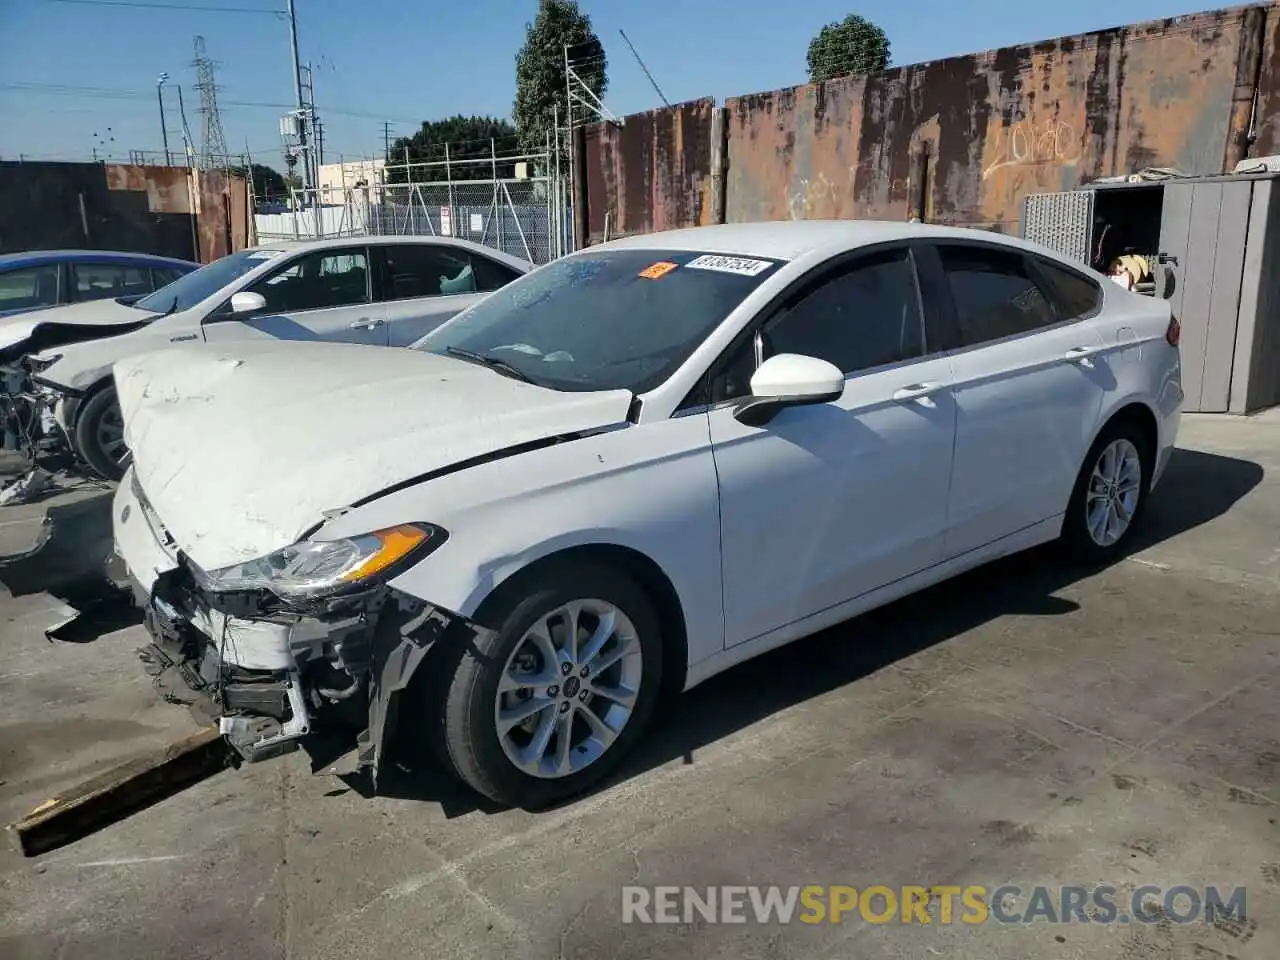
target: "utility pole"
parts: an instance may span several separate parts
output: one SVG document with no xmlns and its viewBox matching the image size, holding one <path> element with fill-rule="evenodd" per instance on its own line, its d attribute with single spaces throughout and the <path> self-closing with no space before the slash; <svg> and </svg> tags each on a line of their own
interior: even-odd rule
<svg viewBox="0 0 1280 960">
<path fill-rule="evenodd" d="M 314 119 L 317 163 L 317 175 L 319 172 L 319 168 L 324 165 L 323 142 L 323 125 L 317 115 Z"/>
<path fill-rule="evenodd" d="M 390 122 L 384 122 L 384 162 L 390 162 Z"/>
<path fill-rule="evenodd" d="M 287 0 L 287 13 L 289 21 L 296 106 L 298 113 L 298 139 L 302 154 L 304 183 L 304 188 L 312 187 L 310 166 L 307 161 L 306 147 L 307 141 L 306 131 L 307 125 L 303 97 L 301 75 L 301 66 L 299 58 L 296 19 L 293 0 Z"/>
<path fill-rule="evenodd" d="M 162 92 L 163 86 L 169 78 L 168 72 L 162 72 L 159 77 L 157 83 L 157 91 L 159 106 L 159 112 L 165 160 L 166 165 L 171 165 L 171 158 L 167 134 L 167 128 L 165 120 L 164 105 Z"/>
</svg>

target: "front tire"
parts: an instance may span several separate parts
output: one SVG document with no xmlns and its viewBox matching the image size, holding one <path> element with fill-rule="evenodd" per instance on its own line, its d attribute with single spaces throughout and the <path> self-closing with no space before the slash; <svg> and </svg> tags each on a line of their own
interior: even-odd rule
<svg viewBox="0 0 1280 960">
<path fill-rule="evenodd" d="M 1133 421 L 1121 420 L 1106 427 L 1092 446 L 1078 476 L 1064 521 L 1062 541 L 1076 557 L 1089 562 L 1105 562 L 1120 555 L 1131 537 L 1145 507 L 1149 489 L 1152 464 L 1151 445 L 1143 431 Z"/>
<path fill-rule="evenodd" d="M 460 649 L 443 697 L 442 738 L 447 757 L 461 778 L 478 792 L 503 805 L 540 809 L 581 793 L 613 771 L 648 724 L 661 687 L 663 649 L 660 620 L 647 594 L 632 579 L 607 567 L 573 565 L 538 572 L 506 591 L 476 619 L 493 630 Z"/>
<path fill-rule="evenodd" d="M 81 408 L 75 422 L 74 435 L 76 450 L 84 461 L 100 476 L 110 481 L 118 481 L 123 477 L 131 455 L 124 441 L 122 416 L 115 388 L 108 385 L 89 396 Z"/>
</svg>

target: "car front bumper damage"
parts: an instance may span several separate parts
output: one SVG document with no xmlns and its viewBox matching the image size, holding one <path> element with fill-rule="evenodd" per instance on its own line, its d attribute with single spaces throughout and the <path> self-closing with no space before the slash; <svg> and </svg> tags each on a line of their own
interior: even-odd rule
<svg viewBox="0 0 1280 960">
<path fill-rule="evenodd" d="M 370 769 L 376 786 L 396 725 L 399 708 L 419 667 L 444 640 L 473 636 L 475 628 L 462 618 L 383 585 L 357 595 L 288 604 L 267 593 L 215 594 L 201 588 L 142 496 L 130 472 L 118 489 L 113 506 L 116 553 L 125 563 L 136 600 L 143 612 L 151 643 L 138 652 L 160 693 L 170 702 L 188 705 L 201 721 L 215 722 L 232 747 L 248 763 L 292 751 L 314 734 L 351 738 L 361 766 Z"/>
</svg>

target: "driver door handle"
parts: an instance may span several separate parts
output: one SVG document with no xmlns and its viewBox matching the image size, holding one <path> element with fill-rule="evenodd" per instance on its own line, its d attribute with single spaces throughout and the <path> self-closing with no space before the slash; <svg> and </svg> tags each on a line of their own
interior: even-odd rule
<svg viewBox="0 0 1280 960">
<path fill-rule="evenodd" d="M 385 324 L 385 320 L 381 318 L 376 318 L 362 317 L 350 322 L 349 327 L 353 329 L 373 329 L 381 326 Z"/>
<path fill-rule="evenodd" d="M 902 387 L 895 391 L 892 395 L 892 399 L 897 402 L 907 402 L 927 397 L 935 393 L 942 388 L 942 384 L 935 382 L 923 382 Z"/>
</svg>

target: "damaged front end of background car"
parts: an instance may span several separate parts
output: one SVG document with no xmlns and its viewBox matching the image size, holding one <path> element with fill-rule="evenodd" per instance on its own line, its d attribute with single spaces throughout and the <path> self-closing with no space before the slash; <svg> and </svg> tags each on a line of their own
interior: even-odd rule
<svg viewBox="0 0 1280 960">
<path fill-rule="evenodd" d="M 443 543 L 448 533 L 428 524 L 405 524 L 361 537 L 332 541 L 303 541 L 261 559 L 206 573 L 179 551 L 175 567 L 159 574 L 145 599 L 144 619 L 153 642 L 138 652 L 168 701 L 187 704 L 200 719 L 216 723 L 239 757 L 251 763 L 294 750 L 309 736 L 355 741 L 360 766 L 370 769 L 375 786 L 387 752 L 399 703 L 421 663 L 445 637 L 470 636 L 476 628 L 464 619 L 388 587 L 388 579 Z"/>
<path fill-rule="evenodd" d="M 55 471 L 69 469 L 74 459 L 71 446 L 62 425 L 54 413 L 60 397 L 58 393 L 35 379 L 41 371 L 56 361 L 57 356 L 41 358 L 30 354 L 8 358 L 0 351 L 0 411 L 4 432 L 3 449 L 21 454 L 29 464 L 26 472 L 0 492 L 0 504 L 21 502 L 41 494 L 52 482 Z"/>
<path fill-rule="evenodd" d="M 79 400 L 74 391 L 43 380 L 40 375 L 63 356 L 58 347 L 131 331 L 143 324 L 118 324 L 106 329 L 93 325 L 47 324 L 40 326 L 33 336 L 0 349 L 0 418 L 3 422 L 3 450 L 20 453 L 29 463 L 28 471 L 0 492 L 0 504 L 24 502 L 41 494 L 52 484 L 56 473 L 68 471 L 93 474 L 93 470 L 80 460 L 68 431 L 75 411 L 69 408 Z"/>
</svg>

